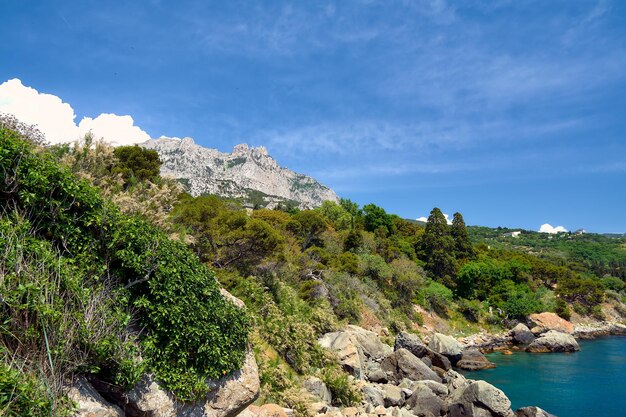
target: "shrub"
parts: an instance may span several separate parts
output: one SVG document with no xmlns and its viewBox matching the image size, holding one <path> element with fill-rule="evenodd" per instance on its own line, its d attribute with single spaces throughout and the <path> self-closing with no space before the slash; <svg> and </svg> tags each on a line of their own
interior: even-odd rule
<svg viewBox="0 0 626 417">
<path fill-rule="evenodd" d="M 331 392 L 332 400 L 332 405 L 348 407 L 359 404 L 362 398 L 361 394 L 358 390 L 350 381 L 346 373 L 338 369 L 330 367 L 323 370 L 322 373 L 321 378 Z"/>
<path fill-rule="evenodd" d="M 567 302 L 560 298 L 559 298 L 557 299 L 556 300 L 556 304 L 555 313 L 562 318 L 566 320 L 570 320 L 571 316 L 571 315 Z"/>
<path fill-rule="evenodd" d="M 452 303 L 453 297 L 452 291 L 444 285 L 434 281 L 430 281 L 424 289 L 420 291 L 421 300 L 421 304 L 440 315 L 444 317 L 448 317 L 448 306 Z"/>
</svg>

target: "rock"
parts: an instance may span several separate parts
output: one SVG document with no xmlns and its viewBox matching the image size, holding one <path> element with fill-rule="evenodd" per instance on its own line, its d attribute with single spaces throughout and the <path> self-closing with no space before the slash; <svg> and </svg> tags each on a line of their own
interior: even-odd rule
<svg viewBox="0 0 626 417">
<path fill-rule="evenodd" d="M 514 343 L 517 344 L 527 345 L 531 343 L 535 340 L 535 336 L 525 324 L 520 323 L 514 327 L 511 331 Z"/>
<path fill-rule="evenodd" d="M 369 381 L 374 382 L 384 383 L 388 382 L 387 378 L 387 374 L 381 369 L 377 368 L 368 373 L 367 378 Z"/>
<path fill-rule="evenodd" d="M 327 404 L 323 402 L 315 402 L 310 404 L 309 409 L 312 415 L 321 414 L 325 414 L 328 410 L 328 404 Z M 237 417 L 246 417 L 240 415 Z"/>
<path fill-rule="evenodd" d="M 377 334 L 373 332 L 354 325 L 348 325 L 345 331 L 351 334 L 351 336 L 354 341 L 362 350 L 365 357 L 376 361 L 381 360 L 392 352 L 393 350 L 390 346 L 381 342 Z"/>
<path fill-rule="evenodd" d="M 376 333 L 369 331 L 357 326 L 349 325 L 343 331 L 328 333 L 323 336 L 317 341 L 321 346 L 336 352 L 343 367 L 347 371 L 357 378 L 364 378 L 364 373 L 363 369 L 366 358 L 375 361 L 379 361 L 392 352 L 392 348 L 381 342 Z"/>
<path fill-rule="evenodd" d="M 249 350 L 246 355 L 244 363 L 241 369 L 218 380 L 208 380 L 207 383 L 211 390 L 205 398 L 192 403 L 180 403 L 174 400 L 173 396 L 162 388 L 151 374 L 144 375 L 137 385 L 126 394 L 128 411 L 133 414 L 142 415 L 149 415 L 153 417 L 228 417 L 235 416 L 255 400 L 258 396 L 260 385 L 258 370 L 253 353 Z"/>
<path fill-rule="evenodd" d="M 312 395 L 323 402 L 329 404 L 332 402 L 331 392 L 326 385 L 321 379 L 314 377 L 309 377 L 304 381 L 303 385 L 306 390 Z"/>
<path fill-rule="evenodd" d="M 537 407 L 525 407 L 519 409 L 515 411 L 515 416 L 518 417 L 557 417 L 552 414 L 548 413 L 542 409 Z"/>
<path fill-rule="evenodd" d="M 284 202 L 297 202 L 299 209 L 309 209 L 317 207 L 327 200 L 339 203 L 339 199 L 335 192 L 308 176 L 297 173 L 281 166 L 270 156 L 264 147 L 248 147 L 245 143 L 235 146 L 232 153 L 223 153 L 215 149 L 206 148 L 196 144 L 191 138 L 178 139 L 161 138 L 144 142 L 140 146 L 157 151 L 162 162 L 161 175 L 184 179 L 189 193 L 194 196 L 206 194 L 214 194 L 224 197 L 250 199 L 253 191 L 262 192 L 265 202 L 269 203 L 268 208 L 273 208 Z"/>
<path fill-rule="evenodd" d="M 484 381 L 473 381 L 461 391 L 456 394 L 450 407 L 450 417 L 456 417 L 465 416 L 514 417 L 511 407 L 511 402 L 502 391 Z"/>
<path fill-rule="evenodd" d="M 429 380 L 420 381 L 416 382 L 414 386 L 414 390 L 417 390 L 417 386 L 423 385 L 427 387 L 436 395 L 440 397 L 445 397 L 449 395 L 449 390 L 447 386 L 441 383 L 434 381 Z"/>
<path fill-rule="evenodd" d="M 383 391 L 373 386 L 369 385 L 365 385 L 361 390 L 363 394 L 364 401 L 376 407 L 380 406 L 384 406 L 385 401 L 384 400 L 384 396 Z"/>
<path fill-rule="evenodd" d="M 402 381 L 403 378 L 407 378 L 414 381 L 425 380 L 433 380 L 437 382 L 441 382 L 441 378 L 418 358 L 406 349 L 399 349 L 382 361 L 381 368 L 397 382 Z"/>
<path fill-rule="evenodd" d="M 326 334 L 319 339 L 318 342 L 322 347 L 332 350 L 336 353 L 344 370 L 357 378 L 361 378 L 363 374 L 363 358 L 358 348 L 352 341 L 349 334 L 345 332 L 333 332 Z"/>
<path fill-rule="evenodd" d="M 444 401 L 425 385 L 417 385 L 412 395 L 408 398 L 406 402 L 414 415 L 421 417 L 444 415 L 447 411 L 447 407 Z"/>
<path fill-rule="evenodd" d="M 404 400 L 405 398 L 402 392 L 402 389 L 395 385 L 387 384 L 383 386 L 384 406 L 387 407 L 399 406 L 400 407 L 404 405 Z"/>
<path fill-rule="evenodd" d="M 120 408 L 107 402 L 84 377 L 79 377 L 67 391 L 68 398 L 75 402 L 78 408 L 75 412 L 74 417 L 123 417 L 124 415 Z"/>
<path fill-rule="evenodd" d="M 560 317 L 554 313 L 544 312 L 545 313 L 531 314 L 529 317 L 530 326 L 535 334 L 540 334 L 550 330 L 554 330 L 565 333 L 570 334 L 574 333 L 574 327 L 572 323 Z"/>
<path fill-rule="evenodd" d="M 465 389 L 469 385 L 470 381 L 469 381 L 461 374 L 453 370 L 451 370 L 446 372 L 444 376 L 444 382 L 448 389 L 451 394 L 456 395 L 456 393 L 461 391 Z"/>
<path fill-rule="evenodd" d="M 261 406 L 258 414 L 259 417 L 288 417 L 288 416 L 284 408 L 278 405 L 274 404 L 265 404 Z"/>
<path fill-rule="evenodd" d="M 463 352 L 461 360 L 460 359 L 456 366 L 462 369 L 471 371 L 485 369 L 494 368 L 497 366 L 488 360 L 479 350 L 475 349 L 471 349 Z"/>
<path fill-rule="evenodd" d="M 429 366 L 436 366 L 447 371 L 452 368 L 450 361 L 446 356 L 434 351 L 422 343 L 422 342 L 418 336 L 410 333 L 401 332 L 396 338 L 394 346 L 394 350 L 405 348 L 419 358 L 423 359 L 427 358 L 431 361 Z"/>
<path fill-rule="evenodd" d="M 441 354 L 445 356 L 450 360 L 453 365 L 455 365 L 457 361 L 461 359 L 462 353 L 462 347 L 458 341 L 452 337 L 439 333 L 435 333 L 429 344 L 429 348 L 436 352 Z"/>
<path fill-rule="evenodd" d="M 579 346 L 574 337 L 569 334 L 551 330 L 535 340 L 526 349 L 527 352 L 537 353 L 560 352 L 574 352 L 580 350 Z"/>
</svg>

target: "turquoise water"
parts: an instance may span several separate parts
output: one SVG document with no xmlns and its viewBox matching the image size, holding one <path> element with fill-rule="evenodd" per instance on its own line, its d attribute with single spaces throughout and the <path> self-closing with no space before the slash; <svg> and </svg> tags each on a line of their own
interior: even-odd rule
<svg viewBox="0 0 626 417">
<path fill-rule="evenodd" d="M 496 369 L 464 373 L 468 377 L 474 379 L 483 379 L 504 391 L 511 401 L 513 410 L 523 406 L 536 405 L 559 417 L 626 416 L 626 337 L 608 337 L 590 341 L 580 341 L 581 351 L 573 354 L 556 353 L 552 354 L 531 354 L 523 352 L 516 352 L 512 355 L 504 355 L 497 353 L 487 355 L 490 360 L 498 365 Z"/>
</svg>

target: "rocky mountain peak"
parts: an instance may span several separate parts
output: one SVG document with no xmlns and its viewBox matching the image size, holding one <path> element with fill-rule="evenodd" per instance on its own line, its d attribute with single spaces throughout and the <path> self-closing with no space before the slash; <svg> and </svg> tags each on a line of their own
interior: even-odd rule
<svg viewBox="0 0 626 417">
<path fill-rule="evenodd" d="M 247 206 L 259 206 L 273 208 L 280 204 L 288 204 L 304 209 L 317 207 L 327 200 L 338 202 L 338 197 L 332 190 L 308 176 L 294 172 L 279 165 L 269 154 L 265 146 L 250 147 L 247 143 L 236 145 L 231 153 L 225 153 L 196 144 L 192 138 L 175 139 L 163 137 L 145 142 L 140 146 L 158 151 L 163 164 L 161 170 L 162 175 L 178 178 L 192 195 L 215 194 L 223 197 L 241 199 Z"/>
</svg>

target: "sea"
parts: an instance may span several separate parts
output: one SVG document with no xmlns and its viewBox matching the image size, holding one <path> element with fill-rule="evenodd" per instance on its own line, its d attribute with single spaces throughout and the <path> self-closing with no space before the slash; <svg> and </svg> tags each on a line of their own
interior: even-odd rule
<svg viewBox="0 0 626 417">
<path fill-rule="evenodd" d="M 466 377 L 473 379 L 482 379 L 501 389 L 511 401 L 513 410 L 525 406 L 537 406 L 559 417 L 592 417 L 597 416 L 626 417 L 626 336 L 615 336 L 589 340 L 579 341 L 581 351 L 574 353 L 556 353 L 534 354 L 523 352 L 515 352 L 510 356 L 498 352 L 486 355 L 498 368 L 464 373 Z"/>
</svg>

